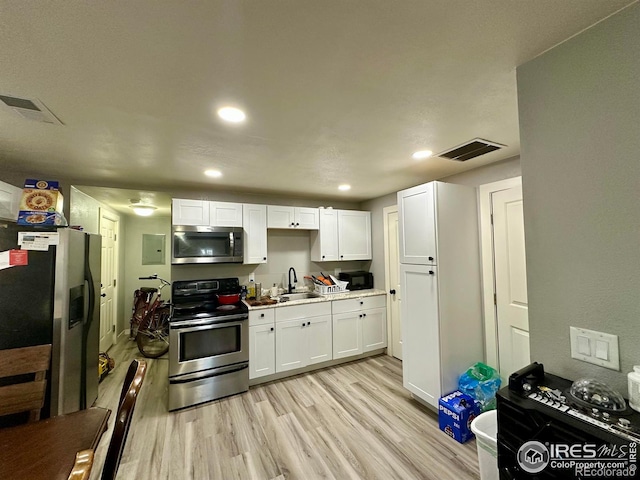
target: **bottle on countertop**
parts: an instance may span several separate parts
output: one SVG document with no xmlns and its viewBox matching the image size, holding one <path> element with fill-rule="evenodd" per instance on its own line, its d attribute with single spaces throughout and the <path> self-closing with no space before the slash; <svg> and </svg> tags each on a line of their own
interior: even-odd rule
<svg viewBox="0 0 640 480">
<path fill-rule="evenodd" d="M 634 411 L 640 412 L 640 365 L 635 365 L 632 372 L 628 373 L 628 385 L 629 405 Z"/>
<path fill-rule="evenodd" d="M 247 298 L 252 299 L 256 298 L 256 285 L 254 280 L 250 280 L 248 285 L 247 288 Z"/>
<path fill-rule="evenodd" d="M 255 282 L 255 296 L 256 300 L 259 300 L 262 296 L 262 284 L 258 282 Z"/>
</svg>

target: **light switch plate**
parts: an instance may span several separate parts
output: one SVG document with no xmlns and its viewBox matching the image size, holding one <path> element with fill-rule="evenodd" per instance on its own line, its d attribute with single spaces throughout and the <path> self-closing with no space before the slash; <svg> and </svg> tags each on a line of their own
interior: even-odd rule
<svg viewBox="0 0 640 480">
<path fill-rule="evenodd" d="M 576 327 L 570 327 L 571 349 L 571 354 L 572 358 L 601 366 L 607 368 L 618 371 L 620 370 L 619 355 L 618 336 Z"/>
</svg>

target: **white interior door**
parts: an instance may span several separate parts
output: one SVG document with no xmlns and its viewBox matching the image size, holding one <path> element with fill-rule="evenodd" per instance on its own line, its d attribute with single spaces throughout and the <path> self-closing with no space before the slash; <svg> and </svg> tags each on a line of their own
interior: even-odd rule
<svg viewBox="0 0 640 480">
<path fill-rule="evenodd" d="M 116 244 L 119 218 L 115 215 L 100 208 L 100 233 L 102 237 L 101 272 L 100 324 L 100 351 L 105 351 L 115 343 L 116 303 L 116 295 L 115 291 L 117 271 L 117 265 Z"/>
<path fill-rule="evenodd" d="M 492 206 L 494 229 L 494 250 L 497 321 L 499 368 L 504 381 L 510 374 L 530 363 L 530 353 L 525 248 L 522 190 L 521 185 L 492 194 Z"/>
<path fill-rule="evenodd" d="M 400 300 L 401 302 L 399 275 L 399 252 L 398 229 L 398 212 L 397 207 L 389 207 L 384 209 L 386 273 L 386 285 L 388 293 L 387 298 L 387 313 L 389 317 L 388 321 L 390 334 L 389 343 L 389 354 L 401 360 L 402 360 L 402 341 L 400 311 Z"/>
</svg>

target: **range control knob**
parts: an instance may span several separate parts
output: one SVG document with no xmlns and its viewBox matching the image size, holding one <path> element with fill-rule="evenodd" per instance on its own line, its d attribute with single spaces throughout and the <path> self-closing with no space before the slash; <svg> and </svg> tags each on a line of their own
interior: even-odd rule
<svg viewBox="0 0 640 480">
<path fill-rule="evenodd" d="M 527 383 L 524 383 L 522 386 L 523 390 L 526 392 L 530 392 L 532 389 L 531 385 Z"/>
<path fill-rule="evenodd" d="M 610 414 L 606 412 L 603 412 L 602 416 L 605 421 L 608 421 L 612 420 L 610 418 Z"/>
<path fill-rule="evenodd" d="M 619 426 L 626 429 L 630 429 L 631 427 L 631 423 L 628 419 L 622 418 L 621 417 L 618 421 Z"/>
<path fill-rule="evenodd" d="M 598 409 L 596 408 L 592 408 L 592 412 L 591 415 L 596 418 L 600 416 L 600 413 Z"/>
</svg>

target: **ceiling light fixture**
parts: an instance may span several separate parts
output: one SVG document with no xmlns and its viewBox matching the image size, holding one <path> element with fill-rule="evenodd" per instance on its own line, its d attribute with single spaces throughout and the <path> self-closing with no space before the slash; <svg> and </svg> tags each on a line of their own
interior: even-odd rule
<svg viewBox="0 0 640 480">
<path fill-rule="evenodd" d="M 218 178 L 222 176 L 222 172 L 221 172 L 218 170 L 209 169 L 204 172 L 205 175 L 214 178 Z"/>
<path fill-rule="evenodd" d="M 234 123 L 239 123 L 243 122 L 246 118 L 246 114 L 241 110 L 237 108 L 233 107 L 223 107 L 218 109 L 217 113 L 219 117 L 223 120 L 227 122 Z"/>
<path fill-rule="evenodd" d="M 153 214 L 157 207 L 145 205 L 131 205 L 130 208 L 132 208 L 135 214 L 139 215 L 140 216 L 149 216 Z"/>
<path fill-rule="evenodd" d="M 418 160 L 427 158 L 431 156 L 432 156 L 433 152 L 429 150 L 419 150 L 421 151 L 417 151 L 412 154 L 412 158 Z"/>
<path fill-rule="evenodd" d="M 351 186 L 347 184 L 343 184 L 338 187 L 338 189 L 341 191 L 347 191 L 351 189 Z"/>
<path fill-rule="evenodd" d="M 129 207 L 133 209 L 134 213 L 140 216 L 149 216 L 153 214 L 157 207 L 148 204 L 142 203 L 140 199 L 131 199 Z"/>
</svg>

